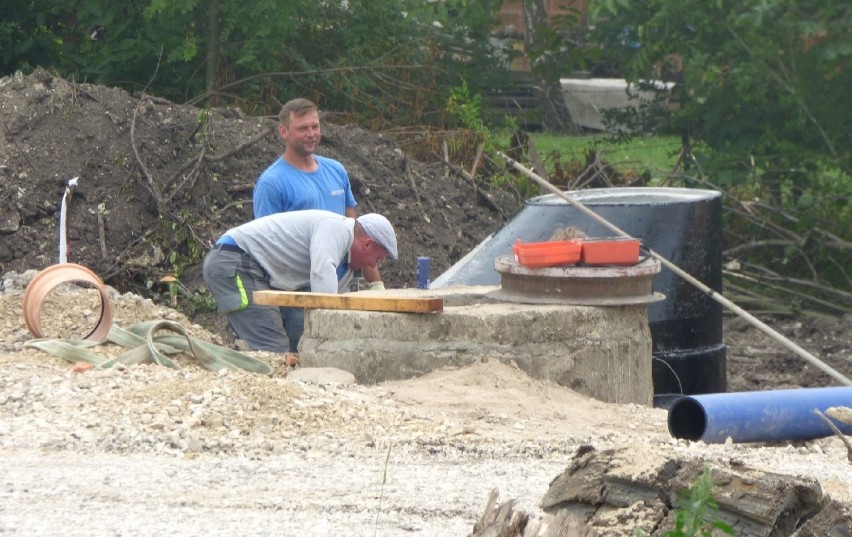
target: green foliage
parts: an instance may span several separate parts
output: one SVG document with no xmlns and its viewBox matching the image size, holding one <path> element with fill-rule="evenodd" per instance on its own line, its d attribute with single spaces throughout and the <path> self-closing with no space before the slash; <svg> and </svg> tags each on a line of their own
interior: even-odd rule
<svg viewBox="0 0 852 537">
<path fill-rule="evenodd" d="M 676 503 L 675 520 L 675 525 L 673 529 L 665 532 L 662 537 L 712 537 L 721 533 L 728 535 L 736 535 L 733 529 L 728 524 L 712 518 L 719 509 L 713 496 L 713 484 L 710 469 L 706 467 L 700 477 L 692 484 L 687 493 L 681 496 Z M 635 534 L 639 537 L 646 535 L 643 531 L 637 528 Z"/>
<path fill-rule="evenodd" d="M 205 289 L 200 289 L 182 300 L 177 302 L 181 312 L 191 319 L 199 315 L 213 313 L 218 313 L 218 308 L 216 302 L 211 293 Z"/>
<path fill-rule="evenodd" d="M 757 253 L 762 262 L 791 276 L 852 290 L 852 280 L 844 267 L 850 263 L 849 249 L 843 246 L 852 228 L 848 207 L 852 192 L 852 109 L 848 105 L 848 88 L 852 85 L 850 25 L 852 5 L 841 0 L 816 0 L 804 3 L 792 0 L 704 1 L 652 0 L 640 3 L 605 0 L 592 4 L 590 15 L 594 23 L 594 38 L 608 60 L 621 66 L 631 81 L 663 79 L 677 82 L 667 107 L 635 119 L 654 131 L 682 136 L 688 150 L 686 161 L 694 179 L 729 192 L 741 200 L 760 200 L 760 223 L 726 222 L 742 243 L 785 242 L 787 250 L 765 249 Z M 811 239 L 818 229 L 824 230 L 821 240 Z M 827 229 L 835 236 L 825 241 Z"/>
<path fill-rule="evenodd" d="M 457 117 L 463 126 L 480 135 L 485 136 L 488 132 L 482 117 L 482 100 L 480 94 L 471 94 L 471 93 L 466 81 L 462 81 L 461 85 L 451 89 L 447 102 L 447 111 L 453 116 Z"/>
<path fill-rule="evenodd" d="M 443 124 L 447 91 L 465 81 L 473 87 L 486 87 L 503 72 L 504 66 L 491 60 L 494 52 L 488 36 L 501 0 L 425 2 L 421 0 L 351 0 L 344 2 L 253 0 L 149 0 L 135 3 L 86 0 L 71 5 L 43 0 L 11 0 L 3 4 L 0 36 L 3 58 L 2 73 L 39 66 L 54 68 L 63 76 L 137 90 L 144 87 L 150 93 L 179 102 L 240 105 L 250 113 L 277 113 L 280 103 L 298 95 L 313 98 L 325 109 L 345 114 L 371 127 L 420 123 Z"/>
<path fill-rule="evenodd" d="M 29 71 L 38 66 L 61 68 L 69 62 L 66 56 L 71 46 L 87 39 L 83 30 L 79 28 L 73 16 L 55 2 L 48 0 L 6 0 L 0 6 L 0 64 L 0 68 L 4 74 L 20 69 Z"/>
<path fill-rule="evenodd" d="M 623 4 L 602 1 L 592 9 L 596 37 L 606 49 L 618 51 L 614 59 L 623 65 L 630 80 L 664 78 L 680 82 L 673 98 L 677 105 L 665 122 L 666 128 L 702 143 L 695 156 L 717 183 L 729 185 L 748 181 L 751 168 L 771 174 L 778 170 L 803 170 L 820 163 L 852 174 L 852 131 L 848 127 L 852 114 L 845 104 L 852 74 L 848 67 L 852 54 L 849 38 L 851 7 L 841 0 L 819 0 L 803 4 L 793 0 L 755 0 L 744 2 L 721 0 L 717 2 L 656 0 L 648 2 Z M 783 179 L 807 187 L 809 173 L 787 173 Z"/>
<path fill-rule="evenodd" d="M 583 14 L 575 8 L 564 4 L 561 6 L 563 11 L 560 15 L 551 17 L 548 24 L 539 25 L 535 26 L 535 38 L 524 47 L 530 63 L 531 72 L 547 80 L 558 81 L 560 76 L 564 76 L 573 69 L 583 69 L 589 56 L 596 56 L 597 50 L 583 46 L 579 46 L 579 42 L 585 39 L 586 31 L 581 23 Z"/>
<path fill-rule="evenodd" d="M 350 0 L 343 2 L 256 0 L 147 0 L 142 2 L 25 0 L 7 0 L 0 5 L 0 75 L 42 66 L 74 80 L 112 85 L 203 106 L 236 105 L 251 114 L 276 114 L 282 102 L 299 95 L 311 98 L 342 121 L 353 121 L 375 130 L 416 125 L 431 133 L 462 126 L 448 142 L 461 153 L 484 146 L 488 152 L 501 146 L 492 131 L 503 127 L 487 116 L 479 93 L 506 81 L 508 51 L 495 49 L 490 33 L 502 0 L 424 2 L 420 0 Z M 793 227 L 779 238 L 790 243 L 783 252 L 765 250 L 762 259 L 794 276 L 851 289 L 849 248 L 831 249 L 824 244 L 846 245 L 850 239 L 852 186 L 852 114 L 847 95 L 852 80 L 851 4 L 843 0 L 713 0 L 591 1 L 587 18 L 575 11 L 540 28 L 527 51 L 535 74 L 550 81 L 594 58 L 607 62 L 636 83 L 654 78 L 678 82 L 666 106 L 614 117 L 629 127 L 680 137 L 688 150 L 682 162 L 701 185 L 711 183 L 744 199 L 758 198 L 774 207 L 764 226 L 733 227 L 742 242 L 771 242 L 778 223 Z M 524 179 L 493 168 L 490 175 L 525 192 Z M 828 242 L 812 239 L 817 228 L 834 234 Z M 190 254 L 176 247 L 174 265 Z M 591 21 L 592 34 L 587 35 L 585 21 Z"/>
<path fill-rule="evenodd" d="M 699 535 L 703 537 L 712 537 L 712 530 L 718 530 L 728 535 L 735 535 L 733 529 L 727 524 L 718 520 L 711 520 L 711 516 L 717 511 L 718 507 L 712 494 L 713 484 L 710 469 L 705 467 L 702 474 L 689 490 L 688 496 L 682 497 L 678 504 L 678 508 L 675 519 L 675 529 L 666 533 L 664 537 L 687 537 Z"/>
<path fill-rule="evenodd" d="M 490 163 L 503 163 L 503 158 L 497 153 L 507 151 L 509 144 L 502 132 L 519 133 L 516 121 L 510 117 L 505 117 L 505 125 L 501 128 L 490 128 L 483 119 L 481 95 L 471 94 L 466 82 L 461 85 L 452 89 L 447 102 L 447 111 L 460 122 L 465 129 L 446 139 L 448 146 L 455 146 L 457 156 L 461 154 L 460 160 L 469 160 L 476 157 L 472 150 L 480 151 L 487 156 Z M 488 168 L 492 185 L 499 187 L 512 187 L 524 198 L 536 193 L 537 185 L 523 175 L 511 175 L 505 166 L 493 164 Z M 465 151 L 459 146 L 467 146 Z"/>
<path fill-rule="evenodd" d="M 377 511 L 375 526 L 374 536 L 378 533 L 378 528 L 379 516 L 381 512 L 384 489 L 388 481 L 388 475 L 389 461 L 391 453 L 392 445 L 389 445 L 384 461 L 382 475 L 381 487 L 380 491 L 379 504 L 379 508 Z"/>
<path fill-rule="evenodd" d="M 208 109 L 200 109 L 197 115 L 197 120 L 199 125 L 193 135 L 193 138 L 196 143 L 201 143 L 208 133 L 210 126 L 210 114 Z"/>
<path fill-rule="evenodd" d="M 179 279 L 186 267 L 196 265 L 201 262 L 206 254 L 206 248 L 201 240 L 196 236 L 190 220 L 190 209 L 185 209 L 181 215 L 176 216 L 174 220 L 161 218 L 161 239 L 159 243 L 169 248 L 166 260 L 172 269 L 172 275 Z"/>
</svg>

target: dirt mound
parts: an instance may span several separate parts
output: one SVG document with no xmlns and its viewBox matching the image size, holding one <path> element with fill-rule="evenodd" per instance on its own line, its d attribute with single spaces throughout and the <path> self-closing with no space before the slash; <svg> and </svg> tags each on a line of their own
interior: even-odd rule
<svg viewBox="0 0 852 537">
<path fill-rule="evenodd" d="M 199 285 L 199 263 L 210 244 L 226 229 L 251 219 L 251 189 L 257 177 L 282 151 L 275 131 L 276 119 L 248 117 L 236 109 L 203 110 L 106 87 L 72 83 L 40 70 L 29 76 L 18 74 L 0 79 L 0 115 L 3 124 L 0 139 L 0 271 L 21 271 L 57 263 L 59 207 L 69 179 L 80 177 L 67 212 L 69 260 L 92 268 L 108 282 L 124 290 L 175 273 L 190 289 Z M 511 217 L 522 204 L 518 196 L 485 184 L 475 184 L 443 165 L 422 163 L 407 157 L 388 137 L 324 120 L 321 154 L 337 159 L 347 167 L 360 212 L 382 212 L 393 222 L 400 240 L 400 260 L 383 268 L 383 278 L 391 287 L 413 287 L 416 282 L 416 256 L 430 256 L 433 275 L 438 275 Z"/>
</svg>

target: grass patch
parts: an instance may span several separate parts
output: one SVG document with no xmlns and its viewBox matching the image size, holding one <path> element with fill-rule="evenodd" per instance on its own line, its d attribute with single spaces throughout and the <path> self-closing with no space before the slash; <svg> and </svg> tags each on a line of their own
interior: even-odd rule
<svg viewBox="0 0 852 537">
<path fill-rule="evenodd" d="M 603 159 L 619 171 L 626 174 L 634 173 L 639 174 L 649 170 L 653 179 L 665 177 L 675 165 L 681 146 L 680 137 L 670 136 L 636 137 L 627 141 L 617 143 L 607 140 L 605 134 L 595 134 L 575 136 L 534 133 L 529 135 L 534 141 L 537 150 L 551 172 L 554 160 L 565 161 L 577 160 L 583 162 L 590 151 L 603 154 Z"/>
</svg>

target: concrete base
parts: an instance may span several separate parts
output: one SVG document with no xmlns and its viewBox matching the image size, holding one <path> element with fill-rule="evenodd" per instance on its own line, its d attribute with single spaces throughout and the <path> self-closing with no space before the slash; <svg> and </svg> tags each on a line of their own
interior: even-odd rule
<svg viewBox="0 0 852 537">
<path fill-rule="evenodd" d="M 652 345 L 645 305 L 602 307 L 558 305 L 536 305 L 496 302 L 485 295 L 498 288 L 480 286 L 418 290 L 414 289 L 364 292 L 372 294 L 383 293 L 394 296 L 440 297 L 444 299 L 444 312 L 435 314 L 383 313 L 347 310 L 306 310 L 304 335 L 300 343 L 300 361 L 306 367 L 336 367 L 353 373 L 360 383 L 371 383 L 415 377 L 446 366 L 465 366 L 483 359 L 498 359 L 507 363 L 513 361 L 525 372 L 535 378 L 551 380 L 585 395 L 607 402 L 651 405 L 653 397 L 651 369 Z"/>
</svg>

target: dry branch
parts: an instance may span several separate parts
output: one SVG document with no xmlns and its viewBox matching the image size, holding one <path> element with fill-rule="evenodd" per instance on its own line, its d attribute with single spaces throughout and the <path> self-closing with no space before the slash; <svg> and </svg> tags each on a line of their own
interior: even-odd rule
<svg viewBox="0 0 852 537">
<path fill-rule="evenodd" d="M 755 314 L 769 314 L 776 315 L 791 316 L 795 314 L 792 308 L 776 300 L 756 292 L 751 289 L 743 287 L 731 282 L 725 281 L 725 287 L 727 292 L 731 299 L 746 307 Z"/>
<path fill-rule="evenodd" d="M 740 219 L 746 230 L 759 230 L 761 235 L 770 234 L 769 238 L 753 238 L 727 231 L 728 235 L 738 244 L 724 251 L 723 255 L 729 259 L 736 255 L 742 265 L 752 267 L 753 271 L 735 276 L 743 278 L 751 277 L 754 284 L 764 286 L 776 295 L 780 292 L 794 295 L 815 306 L 828 307 L 831 311 L 850 312 L 850 306 L 844 303 L 852 298 L 852 293 L 822 284 L 814 256 L 828 248 L 845 251 L 852 248 L 852 244 L 838 236 L 817 227 L 810 228 L 802 235 L 788 228 L 783 224 L 800 225 L 800 220 L 782 209 L 760 201 L 744 201 L 704 179 L 685 176 L 676 176 L 685 181 L 697 184 L 720 192 L 726 201 L 725 211 Z M 751 261 L 754 257 L 749 258 L 749 253 L 768 248 L 795 249 L 795 255 L 791 259 L 799 262 L 811 272 L 811 278 L 807 279 L 784 277 L 765 267 Z M 789 286 L 815 291 L 826 298 L 821 298 L 808 291 L 799 292 Z M 834 262 L 840 272 L 846 275 L 846 267 L 840 262 Z M 763 302 L 772 302 L 772 298 L 765 296 Z M 786 305 L 779 305 L 784 310 L 788 309 Z M 824 240 L 817 241 L 816 236 Z"/>
<path fill-rule="evenodd" d="M 73 88 L 75 95 L 79 92 L 93 101 L 99 104 L 101 104 L 99 99 L 98 99 L 91 93 L 82 88 L 73 80 L 67 80 L 68 84 Z"/>
<path fill-rule="evenodd" d="M 852 309 L 843 305 L 818 298 L 812 294 L 801 292 L 784 285 L 776 285 L 769 280 L 756 274 L 748 274 L 724 269 L 723 274 L 727 276 L 738 278 L 753 283 L 758 284 L 779 293 L 795 297 L 807 303 L 816 304 L 837 312 L 844 313 L 852 313 Z M 831 292 L 831 288 L 823 288 L 827 292 Z M 780 280 L 783 284 L 787 278 L 781 278 Z M 786 283 L 791 283 L 787 280 Z"/>
<path fill-rule="evenodd" d="M 744 243 L 723 251 L 723 255 L 727 257 L 732 257 L 741 252 L 761 248 L 778 246 L 783 247 L 791 246 L 794 247 L 798 247 L 798 244 L 791 240 L 785 239 L 768 239 L 766 240 L 761 240 Z"/>
<path fill-rule="evenodd" d="M 227 188 L 227 192 L 233 193 L 237 193 L 249 191 L 253 190 L 254 186 L 254 183 L 244 183 L 240 184 L 232 185 Z"/>
<path fill-rule="evenodd" d="M 123 271 L 126 270 L 123 265 L 125 257 L 138 245 L 141 243 L 145 243 L 150 236 L 155 232 L 155 229 L 150 229 L 134 240 L 117 256 L 112 264 L 111 270 L 101 278 L 105 281 L 109 281 Z"/>
<path fill-rule="evenodd" d="M 98 235 L 101 257 L 105 259 L 108 257 L 108 252 L 106 244 L 105 229 L 105 221 L 104 217 L 105 207 L 105 203 L 99 203 L 97 213 L 98 231 Z"/>
<path fill-rule="evenodd" d="M 219 220 L 225 212 L 232 208 L 241 206 L 245 204 L 251 204 L 254 202 L 250 199 L 245 200 L 238 200 L 231 202 L 227 204 L 217 211 L 214 215 L 214 221 Z"/>
<path fill-rule="evenodd" d="M 602 163 L 602 157 L 604 150 L 602 149 L 594 153 L 594 160 L 577 178 L 572 186 L 575 189 L 581 189 L 586 187 L 599 178 L 603 185 L 609 187 L 613 186 L 606 171 L 605 167 Z"/>
<path fill-rule="evenodd" d="M 412 173 L 409 161 L 406 159 L 404 162 L 403 176 L 407 179 L 410 186 L 414 195 L 416 203 L 421 210 L 423 210 L 423 205 L 421 197 Z"/>
<path fill-rule="evenodd" d="M 847 292 L 831 287 L 825 286 L 813 281 L 787 277 L 770 272 L 762 276 L 762 279 L 770 282 L 794 285 L 805 287 L 824 293 L 830 296 L 834 296 L 844 298 L 852 301 L 852 293 Z"/>
<path fill-rule="evenodd" d="M 470 170 L 469 175 L 475 186 L 475 176 L 479 165 L 481 161 L 484 149 L 484 145 L 480 143 L 477 148 L 476 155 Z"/>
<path fill-rule="evenodd" d="M 190 172 L 186 175 L 184 179 L 168 196 L 166 200 L 167 202 L 171 202 L 174 197 L 180 192 L 182 191 L 187 184 L 191 188 L 199 174 L 206 155 L 207 145 L 205 144 L 202 148 L 199 155 L 195 161 L 195 165 Z"/>
<path fill-rule="evenodd" d="M 261 79 L 284 78 L 294 78 L 306 75 L 314 75 L 328 73 L 353 73 L 361 71 L 377 72 L 383 70 L 416 70 L 423 69 L 424 66 L 415 64 L 401 65 L 389 65 L 387 64 L 381 65 L 372 64 L 368 66 L 354 67 L 340 67 L 303 71 L 275 72 L 266 72 L 230 82 L 211 91 L 203 93 L 183 103 L 189 105 L 194 105 L 204 100 L 213 95 L 221 94 L 224 90 L 238 86 L 252 81 Z"/>
<path fill-rule="evenodd" d="M 277 127 L 273 125 L 262 131 L 248 140 L 229 151 L 220 155 L 206 155 L 205 158 L 208 162 L 217 162 L 225 159 L 261 141 L 276 131 Z"/>
<path fill-rule="evenodd" d="M 136 161 L 143 173 L 146 179 L 148 188 L 154 199 L 159 217 L 163 216 L 165 212 L 162 196 L 157 186 L 153 176 L 142 159 L 139 153 L 136 142 L 136 123 L 139 111 L 144 103 L 148 102 L 150 98 L 143 94 L 134 110 L 131 123 L 130 136 L 131 145 Z"/>
<path fill-rule="evenodd" d="M 448 172 L 451 171 L 466 179 L 470 180 L 477 195 L 477 199 L 481 200 L 490 208 L 502 216 L 504 211 L 497 205 L 494 202 L 487 194 L 477 187 L 473 177 L 462 167 L 452 163 L 445 158 L 439 157 L 441 161 L 446 167 Z"/>
<path fill-rule="evenodd" d="M 852 443 L 848 440 L 834 423 L 824 414 L 819 410 L 815 408 L 814 413 L 821 418 L 841 440 L 847 448 L 847 458 L 850 463 L 852 463 Z"/>
<path fill-rule="evenodd" d="M 828 245 L 837 248 L 847 250 L 852 249 L 852 243 L 841 238 L 819 227 L 814 227 L 811 231 L 827 238 L 831 241 Z M 778 215 L 793 224 L 797 224 L 801 221 L 796 217 L 776 207 L 757 201 L 749 203 L 755 206 Z"/>
</svg>

